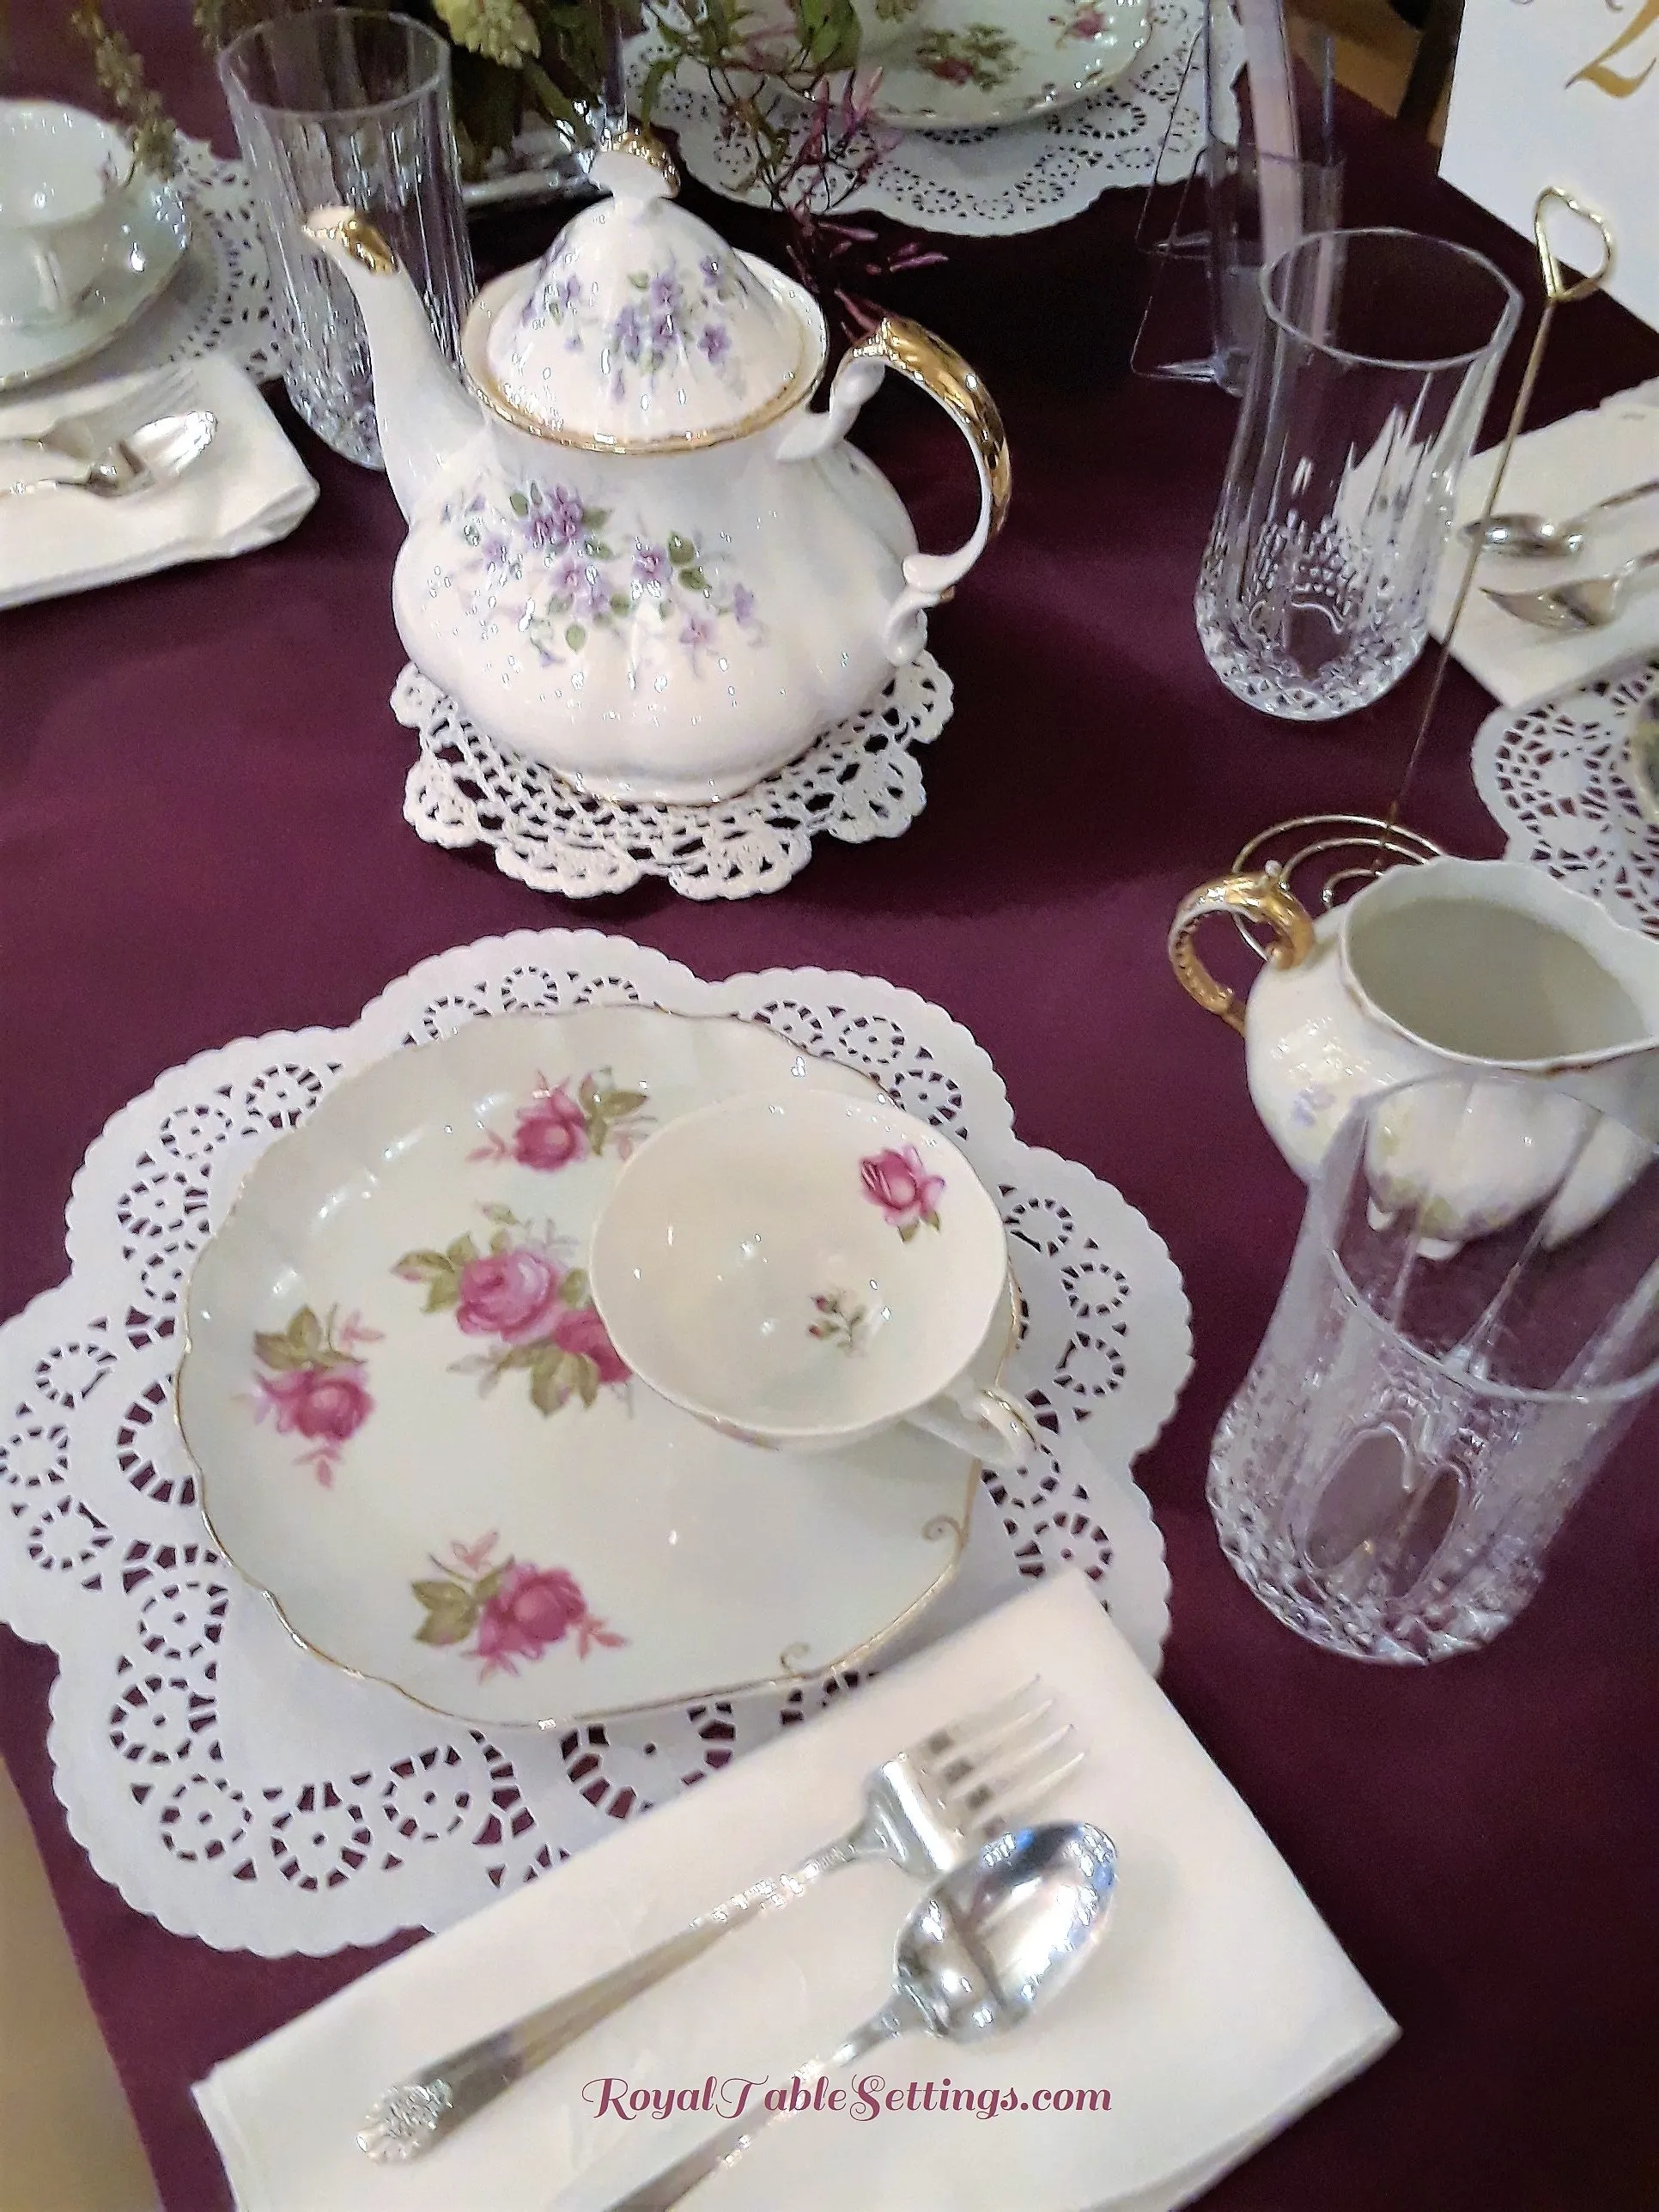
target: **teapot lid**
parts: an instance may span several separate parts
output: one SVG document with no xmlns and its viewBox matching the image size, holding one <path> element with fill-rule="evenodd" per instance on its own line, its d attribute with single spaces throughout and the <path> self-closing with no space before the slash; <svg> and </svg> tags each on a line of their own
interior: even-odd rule
<svg viewBox="0 0 1659 2212">
<path fill-rule="evenodd" d="M 496 393 L 526 427 L 561 441 L 620 451 L 709 443 L 756 426 L 792 400 L 816 351 L 775 271 L 737 253 L 708 225 L 672 202 L 678 181 L 670 156 L 658 142 L 633 129 L 608 137 L 594 157 L 590 174 L 609 196 L 570 219 L 536 270 L 515 311 L 507 307 L 489 332 L 485 362 Z"/>
</svg>

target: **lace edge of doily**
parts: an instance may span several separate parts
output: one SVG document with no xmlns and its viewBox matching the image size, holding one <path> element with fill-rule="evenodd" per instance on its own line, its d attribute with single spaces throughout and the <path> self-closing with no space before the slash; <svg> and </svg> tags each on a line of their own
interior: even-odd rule
<svg viewBox="0 0 1659 2212">
<path fill-rule="evenodd" d="M 507 933 L 432 955 L 395 980 L 366 1006 L 350 1028 L 351 1034 L 376 1018 L 400 1024 L 405 1001 L 412 1007 L 424 1004 L 442 966 L 459 952 L 515 959 L 551 942 L 607 949 L 610 962 L 615 962 L 618 945 L 660 966 L 665 981 L 715 1003 L 723 1010 L 738 1012 L 744 1000 L 762 995 L 786 1001 L 818 987 L 835 1001 L 844 1001 L 874 985 L 890 998 L 896 1018 L 908 1030 L 924 1025 L 944 1037 L 994 1108 L 998 1127 L 1012 1140 L 1020 1145 L 1006 1085 L 994 1061 L 970 1030 L 937 1002 L 887 978 L 804 964 L 736 971 L 725 978 L 711 979 L 631 939 L 605 931 L 554 927 Z M 697 1008 L 665 998 L 654 1001 L 665 1011 L 689 1012 Z M 963 1141 L 972 1152 L 989 1133 L 971 1131 Z"/>
<path fill-rule="evenodd" d="M 907 810 L 881 818 L 830 817 L 821 823 L 799 823 L 785 832 L 769 826 L 754 833 L 770 845 L 770 860 L 762 878 L 724 878 L 711 870 L 623 856 L 606 869 L 603 880 L 586 881 L 580 866 L 538 864 L 513 844 L 493 836 L 483 825 L 475 803 L 459 788 L 453 771 L 430 750 L 428 720 L 444 704 L 460 713 L 454 702 L 411 661 L 399 672 L 389 702 L 398 722 L 419 732 L 420 750 L 404 780 L 403 818 L 422 841 L 440 849 L 461 850 L 482 844 L 491 849 L 498 872 L 538 892 L 575 900 L 621 895 L 648 879 L 662 881 L 677 895 L 699 903 L 771 894 L 786 887 L 810 862 L 818 835 L 853 846 L 901 836 L 926 811 L 927 788 L 912 748 L 937 741 L 954 712 L 954 684 L 931 652 L 921 656 L 936 693 L 929 716 L 906 729 L 896 750 L 913 786 Z M 787 775 L 830 733 L 825 731 L 774 775 Z M 449 802 L 449 819 L 433 800 L 439 796 Z"/>
<path fill-rule="evenodd" d="M 1098 1412 L 1079 1417 L 1079 1426 L 1091 1443 L 1109 1434 L 1124 1464 L 1120 1468 L 1102 1461 L 1103 1471 L 1114 1480 L 1133 1486 L 1133 1464 L 1152 1447 L 1174 1416 L 1195 1363 L 1191 1309 L 1183 1276 L 1167 1243 L 1145 1213 L 1130 1203 L 1115 1184 L 1080 1162 L 1042 1146 L 1027 1145 L 1010 1130 L 1008 1141 L 1024 1160 L 1039 1162 L 1049 1183 L 1061 1185 L 1080 1175 L 1111 1200 L 1110 1210 L 1128 1225 L 1164 1279 L 1172 1318 L 1178 1317 L 1179 1331 L 1171 1330 L 1167 1346 L 1160 1338 L 1160 1349 L 1170 1356 L 1150 1373 L 1158 1391 L 1148 1390 L 1148 1398 L 1161 1397 L 1164 1411 L 1156 1419 L 1138 1425 L 1115 1419 L 1109 1422 Z M 999 1155 L 988 1146 L 973 1146 L 975 1167 L 982 1173 L 995 1173 Z"/>
</svg>

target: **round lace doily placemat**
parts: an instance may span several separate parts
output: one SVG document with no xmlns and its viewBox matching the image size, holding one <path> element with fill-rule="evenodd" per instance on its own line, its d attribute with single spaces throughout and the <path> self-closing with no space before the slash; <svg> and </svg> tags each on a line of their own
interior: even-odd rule
<svg viewBox="0 0 1659 2212">
<path fill-rule="evenodd" d="M 1166 183 L 1190 173 L 1201 135 L 1201 88 L 1186 67 L 1201 15 L 1192 0 L 1152 0 L 1150 41 L 1125 76 L 1096 97 L 1058 114 L 1000 128 L 902 133 L 863 186 L 837 204 L 835 212 L 875 211 L 922 230 L 963 234 L 1011 234 L 1057 224 L 1079 213 L 1107 190 L 1148 185 L 1156 169 Z M 659 95 L 655 119 L 677 132 L 683 160 L 698 180 L 728 196 L 766 205 L 764 190 L 742 187 L 747 164 L 741 148 L 722 134 L 718 103 L 706 79 L 684 70 Z M 636 91 L 651 58 L 648 40 L 629 58 Z"/>
<path fill-rule="evenodd" d="M 31 392 L 74 387 L 219 351 L 228 353 L 258 382 L 280 374 L 281 359 L 269 266 L 250 181 L 241 162 L 218 158 L 206 143 L 181 136 L 176 184 L 185 204 L 190 226 L 189 243 L 181 263 L 161 295 L 106 348 L 90 359 L 29 387 Z"/>
<path fill-rule="evenodd" d="M 1659 829 L 1644 818 L 1634 798 L 1627 768 L 1627 747 L 1636 709 L 1643 699 L 1659 688 L 1659 654 L 1623 666 L 1536 706 L 1521 711 L 1500 707 L 1484 720 L 1474 740 L 1472 770 L 1482 801 L 1506 836 L 1506 856 L 1531 861 L 1573 887 L 1596 897 L 1620 922 L 1659 937 Z"/>
<path fill-rule="evenodd" d="M 693 899 L 738 898 L 779 890 L 806 865 L 818 835 L 852 843 L 901 835 L 926 805 L 921 770 L 912 748 L 933 741 L 949 719 L 953 696 L 949 678 L 926 651 L 896 672 L 873 705 L 821 737 L 802 757 L 733 799 L 708 806 L 628 804 L 585 794 L 550 769 L 503 751 L 475 728 L 451 698 L 410 665 L 392 694 L 393 713 L 419 734 L 420 752 L 405 783 L 404 817 L 426 842 L 452 848 L 487 843 L 502 872 L 537 889 L 578 898 L 626 890 L 646 875 L 663 878 L 675 891 Z"/>
<path fill-rule="evenodd" d="M 453 1723 L 309 1658 L 210 1545 L 171 1405 L 183 1285 L 197 1255 L 262 1149 L 304 1119 L 341 1075 L 477 1018 L 598 1002 L 647 1004 L 762 1021 L 811 1052 L 867 1070 L 908 1110 L 948 1128 L 1001 1202 L 1026 1312 L 1012 1380 L 1039 1411 L 1046 1448 L 1018 1477 L 988 1476 L 959 1579 L 918 1624 L 922 1641 L 1044 1569 L 1078 1565 L 1148 1665 L 1155 1666 L 1169 1620 L 1163 1547 L 1129 1467 L 1167 1420 L 1190 1364 L 1189 1315 L 1177 1269 L 1145 1218 L 1082 1166 L 1018 1142 L 1003 1085 L 982 1049 L 943 1011 L 880 980 L 806 969 L 738 975 L 715 985 L 626 939 L 550 930 L 483 941 L 439 955 L 390 987 L 350 1028 L 244 1039 L 175 1067 L 112 1120 L 76 1176 L 68 1215 L 70 1276 L 0 1330 L 0 1620 L 59 1655 L 50 1740 L 56 1790 L 90 1863 L 137 1910 L 218 1947 L 276 1955 L 377 1943 L 403 1927 L 443 1928 L 847 1692 L 855 1676 L 546 1735 Z"/>
</svg>

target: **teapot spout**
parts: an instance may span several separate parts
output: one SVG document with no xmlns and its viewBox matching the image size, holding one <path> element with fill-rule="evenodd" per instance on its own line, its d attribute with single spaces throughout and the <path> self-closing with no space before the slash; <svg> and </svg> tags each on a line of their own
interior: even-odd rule
<svg viewBox="0 0 1659 2212">
<path fill-rule="evenodd" d="M 423 303 L 408 274 L 374 226 L 352 209 L 331 207 L 313 210 L 303 226 L 310 240 L 345 276 L 363 315 L 370 350 L 379 437 L 391 487 L 405 517 L 410 518 L 422 493 L 453 455 L 479 428 L 479 415 L 435 340 Z"/>
</svg>

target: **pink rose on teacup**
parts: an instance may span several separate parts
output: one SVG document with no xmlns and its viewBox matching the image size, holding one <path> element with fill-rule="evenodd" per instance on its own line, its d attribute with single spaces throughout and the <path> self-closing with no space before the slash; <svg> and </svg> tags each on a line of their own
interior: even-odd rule
<svg viewBox="0 0 1659 2212">
<path fill-rule="evenodd" d="M 567 1080 L 550 1091 L 538 1092 L 530 1103 L 520 1109 L 512 1148 L 514 1156 L 522 1165 L 552 1172 L 586 1157 L 591 1149 L 586 1115 L 581 1105 L 569 1095 Z"/>
<path fill-rule="evenodd" d="M 467 1261 L 459 1273 L 457 1322 L 463 1333 L 498 1338 L 508 1345 L 527 1342 L 550 1334 L 555 1317 L 563 1310 L 559 1294 L 562 1272 L 544 1254 L 526 1247 L 480 1255 Z"/>
<path fill-rule="evenodd" d="M 573 1309 L 566 1308 L 554 1324 L 552 1333 L 555 1341 L 568 1353 L 588 1358 L 596 1367 L 601 1384 L 627 1382 L 631 1372 L 615 1348 L 597 1308 L 589 1304 Z"/>
<path fill-rule="evenodd" d="M 348 1363 L 296 1369 L 256 1378 L 266 1401 L 275 1409 L 277 1431 L 331 1444 L 342 1444 L 356 1432 L 373 1409 L 374 1402 L 364 1384 L 364 1370 L 361 1364 Z"/>
<path fill-rule="evenodd" d="M 915 1146 L 908 1144 L 901 1149 L 890 1148 L 859 1162 L 863 1194 L 882 1210 L 885 1221 L 908 1240 L 923 1223 L 937 1231 L 940 1226 L 937 1208 L 946 1185 L 944 1176 L 930 1174 Z"/>
</svg>

